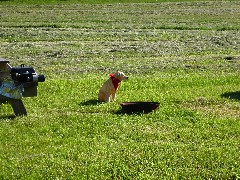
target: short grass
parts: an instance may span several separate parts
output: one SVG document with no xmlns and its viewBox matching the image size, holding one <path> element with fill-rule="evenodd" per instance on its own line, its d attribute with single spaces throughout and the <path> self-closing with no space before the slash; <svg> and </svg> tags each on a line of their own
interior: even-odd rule
<svg viewBox="0 0 240 180">
<path fill-rule="evenodd" d="M 239 24 L 240 20 L 240 3 L 236 1 L 228 1 L 208 2 L 189 2 L 142 4 L 79 4 L 17 5 L 1 1 L 0 10 L 1 25 L 0 30 L 0 56 L 10 60 L 12 66 L 24 64 L 33 66 L 38 72 L 47 75 L 47 81 L 38 85 L 38 97 L 23 99 L 29 116 L 14 118 L 10 105 L 0 105 L 0 179 L 7 179 L 240 179 L 239 157 L 240 127 L 240 50 L 239 46 L 240 42 Z M 117 94 L 117 101 L 109 103 L 97 103 L 97 92 L 110 73 L 121 70 L 131 77 L 127 81 L 122 83 Z M 122 114 L 119 103 L 125 101 L 157 101 L 161 103 L 158 110 L 149 114 Z"/>
<path fill-rule="evenodd" d="M 206 0 L 0 0 L 0 3 L 9 4 L 70 4 L 74 3 L 89 4 L 104 4 L 121 3 L 152 3 L 169 2 L 183 2 L 192 1 L 190 2 L 197 1 L 208 1 Z M 212 1 L 218 1 L 216 0 L 209 0 Z M 237 1 L 235 0 L 229 0 L 232 1 Z"/>
</svg>

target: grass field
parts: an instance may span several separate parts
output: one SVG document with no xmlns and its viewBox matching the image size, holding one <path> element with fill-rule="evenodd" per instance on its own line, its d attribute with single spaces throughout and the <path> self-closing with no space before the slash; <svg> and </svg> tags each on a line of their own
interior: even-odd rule
<svg viewBox="0 0 240 180">
<path fill-rule="evenodd" d="M 43 4 L 20 4 L 10 1 L 0 1 L 0 57 L 10 60 L 12 67 L 23 63 L 34 67 L 37 72 L 47 75 L 46 83 L 39 83 L 37 97 L 23 99 L 29 116 L 12 118 L 13 112 L 9 104 L 0 105 L 0 179 L 240 179 L 240 173 L 240 70 L 240 1 L 176 2 L 150 3 L 76 4 L 72 3 Z M 130 80 L 122 83 L 117 94 L 117 101 L 109 103 L 97 103 L 98 90 L 110 74 L 118 70 L 124 71 Z M 125 101 L 156 101 L 161 103 L 158 110 L 149 114 L 122 114 L 119 103 Z"/>
<path fill-rule="evenodd" d="M 187 2 L 212 1 L 219 1 L 217 0 L 0 0 L 0 3 L 3 2 L 3 4 L 74 4 L 78 3 L 85 4 L 104 4 L 121 3 L 150 3 L 175 2 Z M 235 0 L 228 0 L 231 1 L 237 1 Z"/>
</svg>

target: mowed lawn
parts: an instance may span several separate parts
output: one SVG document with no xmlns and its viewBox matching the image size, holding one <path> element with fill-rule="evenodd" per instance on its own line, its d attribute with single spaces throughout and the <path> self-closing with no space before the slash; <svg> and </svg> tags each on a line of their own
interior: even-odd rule
<svg viewBox="0 0 240 180">
<path fill-rule="evenodd" d="M 12 1 L 0 1 L 0 57 L 8 59 L 13 67 L 22 64 L 33 66 L 38 73 L 46 76 L 46 82 L 38 84 L 38 96 L 22 99 L 29 115 L 24 117 L 15 117 L 9 104 L 0 105 L 0 179 L 240 179 L 240 55 L 240 1 L 203 1 L 140 3 L 122 3 L 84 4 L 59 1 L 52 3 L 23 4 Z M 116 102 L 106 103 L 97 103 L 97 94 L 102 84 L 117 70 L 123 71 L 130 79 L 120 84 Z M 152 101 L 161 103 L 157 110 L 148 114 L 122 114 L 120 103 L 126 101 Z"/>
</svg>

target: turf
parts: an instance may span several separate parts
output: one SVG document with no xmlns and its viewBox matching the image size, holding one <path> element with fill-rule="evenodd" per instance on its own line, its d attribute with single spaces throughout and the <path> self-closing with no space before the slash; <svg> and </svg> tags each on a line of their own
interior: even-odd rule
<svg viewBox="0 0 240 180">
<path fill-rule="evenodd" d="M 121 3 L 152 3 L 171 2 L 192 2 L 196 1 L 194 2 L 210 1 L 208 0 L 0 0 L 0 3 L 7 4 L 71 4 L 75 3 L 86 4 L 104 4 Z M 211 1 L 216 1 L 218 0 L 209 0 Z M 231 1 L 237 1 L 235 0 L 228 0 Z"/>
</svg>

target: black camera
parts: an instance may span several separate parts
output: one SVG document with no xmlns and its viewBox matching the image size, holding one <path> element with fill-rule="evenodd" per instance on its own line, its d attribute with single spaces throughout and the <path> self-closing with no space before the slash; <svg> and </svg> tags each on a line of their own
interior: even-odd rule
<svg viewBox="0 0 240 180">
<path fill-rule="evenodd" d="M 16 67 L 11 68 L 11 76 L 13 80 L 18 82 L 21 83 L 33 83 L 44 82 L 45 80 L 45 76 L 43 75 L 38 75 L 33 67 L 25 66 L 23 65 L 25 64 L 20 65 L 22 66 Z"/>
</svg>

